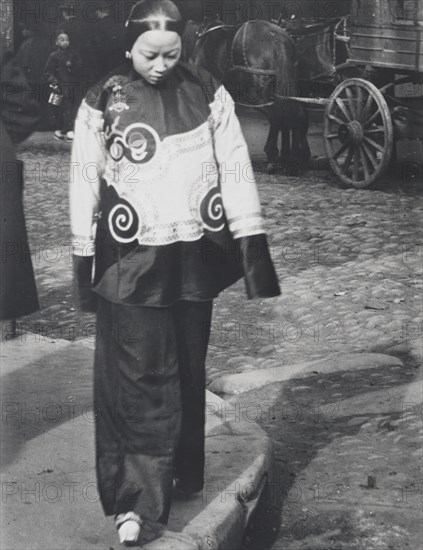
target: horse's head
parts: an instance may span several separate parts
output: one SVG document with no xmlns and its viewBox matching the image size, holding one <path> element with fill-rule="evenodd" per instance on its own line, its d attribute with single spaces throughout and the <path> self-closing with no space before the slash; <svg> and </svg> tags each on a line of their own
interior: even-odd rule
<svg viewBox="0 0 423 550">
<path fill-rule="evenodd" d="M 244 23 L 237 31 L 232 44 L 231 53 L 232 66 L 225 83 L 229 90 L 235 90 L 238 103 L 255 106 L 271 104 L 274 100 L 276 91 L 281 95 L 288 95 L 288 91 L 295 85 L 295 46 L 288 33 L 276 25 L 266 21 L 257 20 Z"/>
<path fill-rule="evenodd" d="M 288 33 L 297 34 L 305 27 L 305 22 L 303 18 L 293 15 L 289 18 L 284 18 L 282 12 L 278 19 L 275 23 L 280 27 L 288 32 Z"/>
<path fill-rule="evenodd" d="M 201 23 L 196 22 L 192 20 L 187 20 L 182 38 L 182 43 L 181 60 L 185 62 L 189 62 L 191 58 L 198 36 Z"/>
<path fill-rule="evenodd" d="M 222 26 L 225 24 L 219 18 L 217 13 L 216 15 L 212 16 L 204 16 L 202 23 L 202 30 L 204 31 L 217 27 Z"/>
<path fill-rule="evenodd" d="M 216 17 L 205 16 L 201 22 L 196 22 L 192 20 L 188 20 L 186 24 L 184 34 L 182 38 L 182 52 L 181 59 L 186 62 L 193 61 L 194 51 L 198 42 L 205 34 L 220 28 L 226 27 L 216 14 Z"/>
<path fill-rule="evenodd" d="M 192 55 L 192 59 L 193 63 L 206 69 L 218 80 L 222 80 L 228 69 L 230 64 L 230 46 L 233 38 L 234 28 L 224 25 L 220 25 L 215 27 L 211 27 L 205 30 L 197 40 Z"/>
</svg>

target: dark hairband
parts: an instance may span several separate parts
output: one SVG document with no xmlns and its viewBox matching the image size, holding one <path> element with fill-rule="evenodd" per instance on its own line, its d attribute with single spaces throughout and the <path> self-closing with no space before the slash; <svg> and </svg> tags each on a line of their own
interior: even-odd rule
<svg viewBox="0 0 423 550">
<path fill-rule="evenodd" d="M 166 19 L 147 19 L 145 20 L 131 20 L 127 22 L 126 39 L 126 47 L 127 51 L 131 51 L 134 44 L 140 35 L 151 30 L 166 30 L 176 32 L 181 38 L 185 28 L 185 21 L 177 21 Z"/>
<path fill-rule="evenodd" d="M 130 20 L 127 23 L 127 27 L 128 31 L 135 29 L 141 34 L 144 32 L 151 30 L 167 30 L 176 32 L 180 35 L 182 35 L 185 27 L 185 22 L 181 20 L 182 21 L 176 21 L 163 18 L 158 19 Z"/>
</svg>

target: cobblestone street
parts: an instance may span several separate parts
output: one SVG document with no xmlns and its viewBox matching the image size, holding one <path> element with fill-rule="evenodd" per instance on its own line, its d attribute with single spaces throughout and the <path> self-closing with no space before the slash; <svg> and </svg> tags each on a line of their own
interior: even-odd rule
<svg viewBox="0 0 423 550">
<path fill-rule="evenodd" d="M 247 301 L 242 281 L 225 291 L 215 302 L 208 366 L 209 385 L 227 372 L 244 372 L 323 358 L 335 353 L 356 352 L 391 353 L 402 358 L 405 368 L 393 365 L 388 368 L 316 375 L 280 386 L 269 386 L 233 398 L 232 404 L 290 404 L 292 409 L 285 414 L 267 415 L 256 418 L 275 442 L 278 488 L 275 499 L 267 499 L 266 514 L 256 518 L 244 546 L 248 550 L 280 550 L 377 549 L 414 550 L 420 545 L 421 489 L 417 462 L 421 457 L 421 411 L 413 400 L 418 395 L 401 393 L 401 386 L 416 379 L 422 332 L 422 205 L 419 179 L 398 168 L 397 176 L 380 181 L 373 190 L 343 189 L 328 170 L 310 171 L 295 177 L 284 174 L 270 176 L 257 170 L 257 180 L 273 258 L 284 293 L 277 300 Z M 26 164 L 25 210 L 42 310 L 22 320 L 22 329 L 34 334 L 34 338 L 94 339 L 94 316 L 77 314 L 72 297 L 71 253 L 67 198 L 70 162 L 68 144 L 53 144 L 50 136 L 38 134 L 20 148 L 20 157 Z M 244 124 L 255 165 L 261 167 L 262 127 L 252 134 L 249 121 Z M 315 404 L 321 404 L 329 418 L 328 422 L 316 422 Z M 315 151 L 320 142 L 318 126 L 312 128 L 311 144 Z M 410 403 L 405 421 L 403 403 Z M 395 414 L 387 411 L 394 402 Z"/>
<path fill-rule="evenodd" d="M 416 178 L 380 181 L 376 190 L 342 189 L 331 172 L 311 170 L 301 177 L 269 176 L 263 172 L 256 173 L 273 258 L 282 286 L 283 294 L 278 299 L 260 302 L 247 302 L 242 281 L 222 294 L 215 304 L 212 339 L 209 354 L 209 374 L 210 378 L 241 360 L 252 367 L 284 363 L 321 357 L 333 352 L 377 350 L 421 336 L 422 282 L 422 214 L 421 189 Z M 26 215 L 42 311 L 21 321 L 32 332 L 70 339 L 81 337 L 91 338 L 93 317 L 86 315 L 80 318 L 74 308 L 71 284 L 71 253 L 67 198 L 70 162 L 70 146 L 52 141 L 48 134 L 38 134 L 45 137 L 45 145 L 38 136 L 35 148 L 28 141 L 20 156 L 26 162 Z M 258 135 L 251 144 L 253 160 L 259 158 L 262 144 Z M 312 144 L 318 142 L 318 135 L 313 135 Z"/>
</svg>

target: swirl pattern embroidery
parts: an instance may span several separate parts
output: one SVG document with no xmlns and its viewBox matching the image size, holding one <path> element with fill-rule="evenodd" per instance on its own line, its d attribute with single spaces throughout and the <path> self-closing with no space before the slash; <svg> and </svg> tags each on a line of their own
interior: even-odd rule
<svg viewBox="0 0 423 550">
<path fill-rule="evenodd" d="M 225 224 L 223 203 L 221 194 L 216 187 L 209 190 L 209 191 L 203 199 L 200 205 L 200 212 L 204 227 L 209 230 L 215 232 L 222 230 Z"/>
<path fill-rule="evenodd" d="M 129 202 L 128 202 L 121 198 L 119 203 L 113 207 L 109 214 L 108 220 L 110 232 L 115 240 L 121 243 L 128 243 L 134 241 L 137 237 L 140 227 L 140 221 L 136 212 Z"/>
<path fill-rule="evenodd" d="M 155 156 L 160 144 L 160 139 L 157 133 L 153 128 L 143 123 L 135 123 L 127 127 L 123 133 L 119 132 L 116 128 L 119 121 L 119 117 L 117 117 L 114 123 L 105 133 L 108 148 L 111 156 L 114 161 L 119 162 L 123 156 L 132 163 L 141 164 L 147 163 Z"/>
</svg>

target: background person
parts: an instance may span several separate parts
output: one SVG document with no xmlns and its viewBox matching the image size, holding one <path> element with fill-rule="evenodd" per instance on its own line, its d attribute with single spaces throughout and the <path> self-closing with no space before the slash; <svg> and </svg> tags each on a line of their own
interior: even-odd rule
<svg viewBox="0 0 423 550">
<path fill-rule="evenodd" d="M 29 91 L 38 102 L 40 106 L 40 122 L 39 127 L 44 128 L 48 122 L 47 111 L 49 90 L 44 77 L 44 69 L 51 50 L 49 43 L 43 36 L 43 27 L 36 21 L 28 24 L 22 23 L 20 26 L 24 40 L 21 44 L 14 58 L 16 64 L 20 66 L 23 71 L 28 84 Z"/>
<path fill-rule="evenodd" d="M 79 79 L 81 68 L 81 60 L 79 54 L 71 46 L 68 34 L 64 31 L 60 31 L 56 38 L 56 50 L 50 54 L 45 67 L 45 77 L 52 90 L 56 92 L 62 99 L 57 104 L 57 108 L 60 109 L 60 128 L 54 132 L 55 139 L 73 141 L 73 130 L 74 122 L 78 105 L 78 89 L 80 85 Z"/>
<path fill-rule="evenodd" d="M 111 71 L 121 65 L 124 58 L 125 48 L 124 40 L 125 36 L 125 32 L 124 21 L 118 19 L 113 16 L 110 2 L 102 0 L 95 3 L 95 21 L 92 23 L 87 48 L 91 52 L 92 66 L 90 73 L 91 80 L 97 81 L 102 78 Z"/>
<path fill-rule="evenodd" d="M 1 192 L 0 209 L 1 231 L 0 294 L 0 317 L 3 327 L 3 338 L 14 337 L 16 329 L 16 318 L 35 312 L 39 307 L 30 252 L 28 243 L 23 204 L 23 163 L 16 159 L 14 144 L 24 140 L 38 124 L 39 109 L 36 100 L 30 95 L 23 71 L 12 61 L 1 64 L 0 154 L 1 178 Z"/>
</svg>

